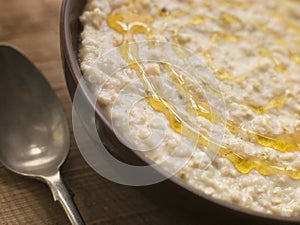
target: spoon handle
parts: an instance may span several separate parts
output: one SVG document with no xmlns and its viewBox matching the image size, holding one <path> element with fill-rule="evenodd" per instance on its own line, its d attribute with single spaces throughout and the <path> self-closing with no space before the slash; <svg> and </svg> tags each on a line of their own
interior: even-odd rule
<svg viewBox="0 0 300 225">
<path fill-rule="evenodd" d="M 55 201 L 59 201 L 64 209 L 72 225 L 85 225 L 85 224 L 70 193 L 66 187 L 60 175 L 59 171 L 53 175 L 49 176 L 44 176 L 43 179 L 48 185 L 52 191 L 53 197 Z"/>
</svg>

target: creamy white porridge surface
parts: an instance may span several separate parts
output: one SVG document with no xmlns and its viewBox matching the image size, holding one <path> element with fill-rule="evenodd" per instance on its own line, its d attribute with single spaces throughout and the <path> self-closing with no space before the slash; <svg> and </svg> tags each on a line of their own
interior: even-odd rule
<svg viewBox="0 0 300 225">
<path fill-rule="evenodd" d="M 170 172 L 180 168 L 176 175 L 185 182 L 210 196 L 260 212 L 285 216 L 300 217 L 300 78 L 300 2 L 296 0 L 226 0 L 191 0 L 187 1 L 129 0 L 88 0 L 87 6 L 80 19 L 83 26 L 80 51 L 81 68 L 86 79 L 97 96 L 100 104 L 106 111 L 116 129 L 130 144 L 132 148 L 143 150 L 144 154 Z"/>
</svg>

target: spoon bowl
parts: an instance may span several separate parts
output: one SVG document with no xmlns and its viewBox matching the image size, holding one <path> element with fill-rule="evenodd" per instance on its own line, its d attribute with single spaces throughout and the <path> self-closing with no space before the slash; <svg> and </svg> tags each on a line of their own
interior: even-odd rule
<svg viewBox="0 0 300 225">
<path fill-rule="evenodd" d="M 33 176 L 46 175 L 44 174 L 56 172 L 65 160 L 68 154 L 69 140 L 69 132 L 67 122 L 63 110 L 50 86 L 45 79 L 35 67 L 25 58 L 10 47 L 5 46 L 0 48 L 0 65 L 2 69 L 0 87 L 0 106 L 2 113 L 0 120 L 1 121 L 0 140 L 0 159 L 3 164 L 11 170 L 22 175 Z"/>
<path fill-rule="evenodd" d="M 1 112 L 0 121 L 1 126 L 0 133 L 0 162 L 10 170 L 21 175 L 32 177 L 43 181 L 49 185 L 55 200 L 60 201 L 68 216 L 72 224 L 84 224 L 78 211 L 60 177 L 59 169 L 67 157 L 69 150 L 69 133 L 67 121 L 61 105 L 56 95 L 46 80 L 36 67 L 24 56 L 14 49 L 8 46 L 0 46 L 0 66 L 1 70 L 0 75 L 1 80 L 0 85 L 0 108 Z"/>
</svg>

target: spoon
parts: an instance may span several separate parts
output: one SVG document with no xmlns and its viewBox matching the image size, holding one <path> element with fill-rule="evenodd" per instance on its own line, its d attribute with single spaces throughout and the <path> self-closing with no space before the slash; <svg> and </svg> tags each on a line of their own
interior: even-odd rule
<svg viewBox="0 0 300 225">
<path fill-rule="evenodd" d="M 59 169 L 65 160 L 68 154 L 70 141 L 68 127 L 65 115 L 56 95 L 46 80 L 34 65 L 24 56 L 16 50 L 8 46 L 0 46 L 0 119 L 0 162 L 10 170 L 16 173 L 43 181 L 50 187 L 55 201 L 59 201 L 63 207 L 70 221 L 74 225 L 83 225 L 84 223 L 76 206 L 68 190 L 65 186 L 60 175 Z"/>
</svg>

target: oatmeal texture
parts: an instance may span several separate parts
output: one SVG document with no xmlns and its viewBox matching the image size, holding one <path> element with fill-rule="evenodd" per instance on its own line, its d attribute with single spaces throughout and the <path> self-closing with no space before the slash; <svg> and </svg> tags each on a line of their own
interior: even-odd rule
<svg viewBox="0 0 300 225">
<path fill-rule="evenodd" d="M 118 133 L 127 140 L 132 148 L 142 150 L 144 154 L 170 172 L 177 172 L 176 176 L 196 189 L 210 196 L 256 211 L 284 216 L 300 217 L 300 156 L 299 152 L 300 126 L 300 2 L 295 0 L 282 1 L 278 0 L 214 0 L 163 1 L 153 0 L 88 0 L 85 10 L 80 18 L 83 28 L 79 56 L 84 77 L 96 95 Z M 163 48 L 172 42 L 169 55 Z M 198 57 L 196 64 L 191 63 L 194 56 Z M 148 49 L 148 54 L 144 53 L 143 48 Z M 145 57 L 151 61 L 142 61 Z"/>
</svg>

